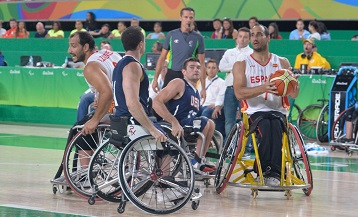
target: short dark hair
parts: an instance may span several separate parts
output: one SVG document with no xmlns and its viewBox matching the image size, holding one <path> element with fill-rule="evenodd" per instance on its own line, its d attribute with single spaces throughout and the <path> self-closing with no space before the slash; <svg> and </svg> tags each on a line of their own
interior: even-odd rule
<svg viewBox="0 0 358 217">
<path fill-rule="evenodd" d="M 314 21 L 310 21 L 309 25 L 313 26 L 318 33 L 319 31 L 319 27 L 317 22 L 313 20 Z"/>
<path fill-rule="evenodd" d="M 240 32 L 240 31 L 249 33 L 250 37 L 251 36 L 250 31 L 250 29 L 246 27 L 242 27 L 238 29 L 238 32 Z"/>
<path fill-rule="evenodd" d="M 257 26 L 259 26 L 264 29 L 264 33 L 266 37 L 270 35 L 269 31 L 267 27 L 261 24 L 258 24 L 258 23 L 254 25 L 254 27 Z"/>
<path fill-rule="evenodd" d="M 141 28 L 137 27 L 130 27 L 123 31 L 123 32 L 121 36 L 121 40 L 125 51 L 129 51 L 130 50 L 132 51 L 136 49 L 141 41 L 144 41 L 144 36 L 142 32 L 141 33 Z"/>
<path fill-rule="evenodd" d="M 108 40 L 104 40 L 99 43 L 103 44 L 107 44 L 111 45 L 111 44 Z"/>
<path fill-rule="evenodd" d="M 253 16 L 248 19 L 250 20 L 256 20 L 254 21 L 258 22 L 258 18 L 255 16 Z"/>
<path fill-rule="evenodd" d="M 13 21 L 17 22 L 18 21 L 14 18 L 12 18 L 8 21 L 10 22 Z"/>
<path fill-rule="evenodd" d="M 214 22 L 219 21 L 221 23 L 223 22 L 218 18 L 217 18 L 212 21 Z"/>
<path fill-rule="evenodd" d="M 189 57 L 191 58 L 188 58 L 184 61 L 182 69 L 186 70 L 189 62 L 196 62 L 200 63 L 199 59 L 198 59 L 194 57 Z"/>
<path fill-rule="evenodd" d="M 90 50 L 94 50 L 95 48 L 95 42 L 93 36 L 91 35 L 87 32 L 81 31 L 77 31 L 79 32 L 76 32 L 71 35 L 70 34 L 70 38 L 72 38 L 76 35 L 78 35 L 80 42 L 78 42 L 82 45 L 80 46 L 85 46 L 83 45 L 88 44 Z"/>
<path fill-rule="evenodd" d="M 207 65 L 210 63 L 215 63 L 218 68 L 218 62 L 214 59 L 209 59 L 206 64 Z"/>
<path fill-rule="evenodd" d="M 184 7 L 186 8 L 182 8 L 180 12 L 180 16 L 184 15 L 183 14 L 183 11 L 192 11 L 194 14 L 195 16 L 195 10 L 193 8 L 189 7 Z"/>
</svg>

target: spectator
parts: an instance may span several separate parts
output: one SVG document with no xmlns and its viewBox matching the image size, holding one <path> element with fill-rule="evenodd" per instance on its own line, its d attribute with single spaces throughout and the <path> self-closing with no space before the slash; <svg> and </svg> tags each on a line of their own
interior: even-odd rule
<svg viewBox="0 0 358 217">
<path fill-rule="evenodd" d="M 96 31 L 98 30 L 98 26 L 96 20 L 95 14 L 92 12 L 87 12 L 86 17 L 85 25 L 85 29 L 89 32 L 92 31 Z"/>
<path fill-rule="evenodd" d="M 314 66 L 317 67 L 321 67 L 324 69 L 328 69 L 330 68 L 330 64 L 326 61 L 326 59 L 322 57 L 319 53 L 313 51 L 313 47 L 315 46 L 314 40 L 308 39 L 307 39 L 303 41 L 303 46 L 304 52 L 297 55 L 294 67 L 296 69 L 300 69 L 302 64 L 303 65 L 307 65 L 307 70 Z"/>
<path fill-rule="evenodd" d="M 83 28 L 83 24 L 82 21 L 78 20 L 75 22 L 75 29 L 70 32 L 70 36 L 71 35 L 76 32 L 81 31 L 87 31 L 87 30 Z"/>
<path fill-rule="evenodd" d="M 112 47 L 110 42 L 106 40 L 104 40 L 100 42 L 100 48 L 101 50 L 105 49 L 108 50 L 113 51 Z"/>
<path fill-rule="evenodd" d="M 53 21 L 53 29 L 49 30 L 47 36 L 46 34 L 46 38 L 64 38 L 64 32 L 61 27 L 61 23 L 59 21 L 55 21 L 54 23 Z"/>
<path fill-rule="evenodd" d="M 3 28 L 2 27 L 2 22 L 0 19 L 0 37 L 1 39 L 6 32 L 7 31 Z"/>
<path fill-rule="evenodd" d="M 290 34 L 289 39 L 292 40 L 302 40 L 307 39 L 310 34 L 310 32 L 304 29 L 304 23 L 302 19 L 298 19 L 296 22 L 296 28 L 298 29 L 293 30 Z"/>
<path fill-rule="evenodd" d="M 213 21 L 213 25 L 214 31 L 211 36 L 212 39 L 221 39 L 222 33 L 222 23 L 220 19 L 214 19 Z"/>
<path fill-rule="evenodd" d="M 272 23 L 270 23 L 268 28 L 269 30 L 270 35 L 270 39 L 282 39 L 282 37 L 279 33 L 279 29 L 277 24 L 274 22 Z"/>
<path fill-rule="evenodd" d="M 206 64 L 206 70 L 207 74 L 206 83 L 206 93 L 207 93 L 205 102 L 201 106 L 200 112 L 201 116 L 203 116 L 214 120 L 215 124 L 215 129 L 219 131 L 225 139 L 225 118 L 223 109 L 224 103 L 225 89 L 226 91 L 225 81 L 219 77 L 217 74 L 219 70 L 217 60 L 210 59 Z M 197 88 L 200 92 L 201 87 Z"/>
<path fill-rule="evenodd" d="M 29 33 L 26 29 L 26 26 L 24 22 L 22 21 L 21 20 L 18 24 L 18 27 L 15 32 L 15 38 L 29 38 Z"/>
<path fill-rule="evenodd" d="M 250 30 L 245 27 L 239 29 L 238 36 L 235 41 L 236 47 L 227 50 L 224 54 L 220 62 L 219 67 L 220 72 L 226 72 L 226 76 L 225 81 L 226 88 L 224 100 L 225 127 L 225 132 L 227 136 L 236 122 L 236 119 L 240 117 L 240 111 L 237 109 L 240 107 L 240 103 L 235 96 L 233 86 L 233 76 L 232 72 L 233 66 L 237 61 L 242 60 L 247 56 L 253 53 L 253 50 L 249 47 L 250 37 Z"/>
<path fill-rule="evenodd" d="M 132 18 L 131 23 L 131 25 L 129 26 L 138 27 L 140 28 L 142 33 L 143 33 L 144 37 L 146 37 L 146 33 L 144 29 L 139 26 L 140 21 L 136 18 Z"/>
<path fill-rule="evenodd" d="M 127 28 L 124 22 L 120 21 L 119 23 L 118 21 L 117 28 L 117 29 L 112 30 L 112 34 L 114 38 L 119 38 L 120 40 L 121 36 L 121 35 L 126 28 Z"/>
<path fill-rule="evenodd" d="M 161 71 L 168 53 L 170 52 L 171 57 L 169 59 L 168 70 L 163 87 L 164 87 L 172 80 L 176 78 L 183 78 L 182 69 L 183 62 L 189 57 L 198 56 L 201 65 L 205 65 L 204 59 L 205 53 L 204 55 L 205 50 L 203 37 L 196 32 L 191 30 L 191 26 L 194 20 L 195 12 L 193 8 L 187 7 L 181 9 L 180 15 L 181 27 L 177 29 L 170 31 L 167 35 L 165 41 L 163 45 L 163 49 L 159 58 L 156 65 L 156 71 L 153 80 L 152 86 L 154 91 L 158 92 L 158 77 Z M 203 89 L 200 96 L 205 97 L 205 77 L 206 79 L 205 67 L 201 67 L 201 82 Z M 186 38 L 186 41 L 181 39 Z"/>
<path fill-rule="evenodd" d="M 250 16 L 248 23 L 249 21 L 249 28 L 252 29 L 255 24 L 259 24 L 257 23 L 259 22 L 257 17 L 255 16 L 251 17 Z"/>
<path fill-rule="evenodd" d="M 163 32 L 162 31 L 162 26 L 160 22 L 156 22 L 154 25 L 154 33 L 150 33 L 147 37 L 149 39 L 161 39 L 165 38 L 165 36 Z"/>
<path fill-rule="evenodd" d="M 0 66 L 6 66 L 4 58 L 4 54 L 3 56 L 1 49 L 0 52 Z"/>
<path fill-rule="evenodd" d="M 331 38 L 330 34 L 327 29 L 326 25 L 322 22 L 317 22 L 318 26 L 318 32 L 320 33 L 321 39 L 322 40 L 331 40 Z"/>
<path fill-rule="evenodd" d="M 325 59 L 322 55 L 321 57 L 323 62 L 325 62 L 325 65 L 322 67 L 325 69 L 329 69 L 331 68 L 330 64 L 326 59 L 326 57 Z M 317 45 L 315 44 L 316 43 L 312 44 L 312 51 L 317 53 L 318 51 Z"/>
<path fill-rule="evenodd" d="M 36 25 L 36 29 L 35 38 L 45 38 L 48 33 L 48 32 L 44 27 L 44 26 L 42 22 L 38 22 Z"/>
<path fill-rule="evenodd" d="M 230 39 L 234 38 L 234 40 L 237 36 L 238 32 L 235 28 L 234 30 L 233 24 L 230 18 L 225 18 L 223 21 L 223 30 L 221 36 L 222 39 Z"/>
<path fill-rule="evenodd" d="M 98 32 L 92 31 L 88 32 L 95 38 L 109 38 L 107 39 L 113 38 L 113 36 L 110 31 L 110 27 L 109 24 L 103 24 L 101 28 Z"/>
<path fill-rule="evenodd" d="M 309 30 L 311 34 L 308 37 L 308 39 L 315 40 L 321 40 L 321 37 L 319 32 L 317 31 L 319 31 L 319 27 L 317 22 L 315 21 L 311 21 L 309 24 Z"/>
<path fill-rule="evenodd" d="M 151 50 L 153 53 L 161 53 L 161 52 L 163 48 L 163 44 L 160 42 L 158 41 L 154 43 Z"/>
<path fill-rule="evenodd" d="M 16 19 L 12 18 L 9 22 L 10 22 L 10 29 L 6 31 L 4 35 L 3 34 L 3 38 L 15 38 L 15 33 L 17 29 L 17 24 L 18 26 Z"/>
</svg>

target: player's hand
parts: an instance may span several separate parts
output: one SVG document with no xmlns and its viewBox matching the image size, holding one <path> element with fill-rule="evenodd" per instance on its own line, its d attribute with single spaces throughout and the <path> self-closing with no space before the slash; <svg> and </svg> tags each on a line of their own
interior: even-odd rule
<svg viewBox="0 0 358 217">
<path fill-rule="evenodd" d="M 81 131 L 82 134 L 85 135 L 91 134 L 95 132 L 95 130 L 97 127 L 99 123 L 99 122 L 96 121 L 92 119 L 91 119 L 85 123 L 83 129 Z"/>
<path fill-rule="evenodd" d="M 202 89 L 200 93 L 200 98 L 201 96 L 202 103 L 204 103 L 206 99 L 206 90 L 204 89 Z"/>
<path fill-rule="evenodd" d="M 157 129 L 156 129 L 152 132 L 151 133 L 151 134 L 155 139 L 157 142 L 163 142 L 167 141 L 167 137 L 160 131 Z"/>
<path fill-rule="evenodd" d="M 184 135 L 184 131 L 182 127 L 179 123 L 175 123 L 173 124 L 172 125 L 172 135 L 176 137 L 180 137 Z"/>
<path fill-rule="evenodd" d="M 275 94 L 277 95 L 278 94 L 277 87 L 276 87 L 274 82 L 270 82 L 270 80 L 269 78 L 265 84 L 263 84 L 263 86 L 265 91 L 263 91 L 268 93 Z"/>
<path fill-rule="evenodd" d="M 158 93 L 159 91 L 158 83 L 156 79 L 154 79 L 152 83 L 152 88 L 155 93 Z"/>
</svg>

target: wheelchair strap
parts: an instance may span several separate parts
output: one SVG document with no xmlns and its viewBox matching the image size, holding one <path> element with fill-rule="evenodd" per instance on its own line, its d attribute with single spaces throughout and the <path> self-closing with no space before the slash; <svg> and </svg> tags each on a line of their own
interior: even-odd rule
<svg viewBox="0 0 358 217">
<path fill-rule="evenodd" d="M 251 124 L 250 125 L 249 131 L 246 136 L 248 136 L 252 134 L 256 130 L 258 125 L 261 120 L 267 119 L 271 120 L 278 119 L 280 122 L 283 130 L 287 135 L 287 130 L 285 122 L 281 117 L 272 113 L 267 113 L 260 116 Z"/>
</svg>

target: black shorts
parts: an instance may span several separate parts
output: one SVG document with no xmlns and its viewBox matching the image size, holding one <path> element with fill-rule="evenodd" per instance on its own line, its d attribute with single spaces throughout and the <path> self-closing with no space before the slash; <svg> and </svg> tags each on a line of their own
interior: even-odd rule
<svg viewBox="0 0 358 217">
<path fill-rule="evenodd" d="M 163 88 L 167 86 L 168 83 L 172 80 L 176 78 L 184 78 L 182 71 L 175 71 L 171 69 L 168 69 L 167 73 L 164 80 Z"/>
</svg>

